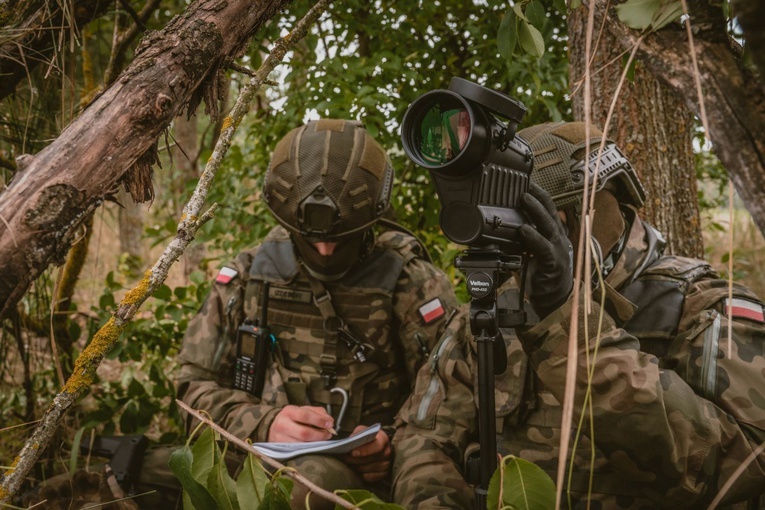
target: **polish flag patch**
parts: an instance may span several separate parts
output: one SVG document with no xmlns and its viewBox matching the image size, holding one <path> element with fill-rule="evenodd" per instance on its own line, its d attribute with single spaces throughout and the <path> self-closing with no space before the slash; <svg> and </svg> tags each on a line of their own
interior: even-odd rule
<svg viewBox="0 0 765 510">
<path fill-rule="evenodd" d="M 732 300 L 726 299 L 725 302 L 725 310 L 732 318 L 743 318 L 765 323 L 765 316 L 762 305 L 748 300 L 737 298 L 733 298 Z"/>
<path fill-rule="evenodd" d="M 215 280 L 218 283 L 223 284 L 227 284 L 229 283 L 238 276 L 238 271 L 232 268 L 230 268 L 225 266 L 221 268 L 221 269 Z"/>
<path fill-rule="evenodd" d="M 445 310 L 439 298 L 436 298 L 432 300 L 419 307 L 418 311 L 426 324 L 429 324 L 443 316 L 445 314 Z"/>
</svg>

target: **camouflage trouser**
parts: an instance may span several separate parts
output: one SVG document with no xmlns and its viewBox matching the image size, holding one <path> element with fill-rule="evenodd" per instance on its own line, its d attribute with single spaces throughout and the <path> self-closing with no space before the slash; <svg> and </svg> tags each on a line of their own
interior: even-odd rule
<svg viewBox="0 0 765 510">
<path fill-rule="evenodd" d="M 302 475 L 318 486 L 330 492 L 341 489 L 347 490 L 354 489 L 364 489 L 372 492 L 385 501 L 389 500 L 389 486 L 385 484 L 366 484 L 354 470 L 336 457 L 327 455 L 305 455 L 287 462 L 286 466 L 294 468 Z M 293 489 L 291 503 L 292 509 L 306 509 L 306 497 L 309 490 L 301 484 L 296 483 Z M 331 510 L 336 506 L 326 499 L 315 494 L 311 494 L 310 501 L 310 510 Z"/>
</svg>

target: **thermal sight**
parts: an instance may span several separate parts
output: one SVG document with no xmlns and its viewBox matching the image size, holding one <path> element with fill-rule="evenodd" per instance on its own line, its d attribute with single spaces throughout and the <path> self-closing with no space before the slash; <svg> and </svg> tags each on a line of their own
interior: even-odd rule
<svg viewBox="0 0 765 510">
<path fill-rule="evenodd" d="M 517 128 L 526 112 L 524 105 L 515 99 L 467 80 L 456 77 L 451 80 L 448 90 L 438 89 L 422 95 L 409 106 L 402 123 L 402 141 L 405 152 L 412 161 L 428 170 L 434 180 L 441 205 L 440 226 L 445 236 L 453 242 L 474 247 L 517 244 L 517 230 L 525 221 L 516 207 L 521 197 L 527 190 L 533 165 L 532 153 L 527 143 L 515 135 Z"/>
</svg>

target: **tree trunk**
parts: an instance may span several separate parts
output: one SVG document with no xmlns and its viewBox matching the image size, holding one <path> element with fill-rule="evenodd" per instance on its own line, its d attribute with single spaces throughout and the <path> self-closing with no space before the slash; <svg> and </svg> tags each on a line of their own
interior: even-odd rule
<svg viewBox="0 0 765 510">
<path fill-rule="evenodd" d="M 177 16 L 160 32 L 147 33 L 138 49 L 134 61 L 118 80 L 88 107 L 57 139 L 18 170 L 10 184 L 0 195 L 0 297 L 0 320 L 4 317 L 26 291 L 32 281 L 52 262 L 60 262 L 68 249 L 79 226 L 104 200 L 115 193 L 127 170 L 154 146 L 159 135 L 184 106 L 209 93 L 199 90 L 203 84 L 209 86 L 216 82 L 217 71 L 228 58 L 238 55 L 246 46 L 254 33 L 290 0 L 264 0 L 260 2 L 245 0 L 199 0 L 191 5 L 182 16 Z"/>
<path fill-rule="evenodd" d="M 702 0 L 690 1 L 691 20 L 709 131 L 707 135 L 713 145 L 713 150 L 726 169 L 738 193 L 761 232 L 765 235 L 765 138 L 761 137 L 765 129 L 765 89 L 762 84 L 740 60 L 734 51 L 735 43 L 727 38 L 721 8 Z M 700 117 L 700 109 L 686 30 L 673 24 L 645 37 L 637 53 L 640 62 L 660 81 L 678 94 L 693 113 Z M 591 4 L 595 9 L 596 27 L 605 19 L 605 27 L 623 49 L 633 47 L 640 35 L 640 31 L 630 29 L 621 23 L 613 10 L 607 12 L 608 0 L 594 0 Z M 697 18 L 703 18 L 705 23 L 692 24 Z M 709 24 L 710 18 L 718 21 Z"/>
<path fill-rule="evenodd" d="M 700 225 L 693 148 L 692 150 L 693 117 L 675 92 L 660 84 L 639 61 L 633 78 L 622 86 L 611 120 L 607 136 L 618 144 L 637 171 L 646 190 L 647 200 L 640 214 L 666 236 L 668 244 L 667 251 L 673 254 L 694 257 L 703 257 L 703 242 Z M 622 59 L 623 49 L 610 33 L 606 32 L 593 38 L 597 43 L 591 63 L 591 121 L 600 128 L 605 126 L 607 115 L 623 71 Z M 574 118 L 584 121 L 584 101 L 585 39 L 587 24 L 587 11 L 581 7 L 569 15 L 570 83 L 578 90 L 573 96 Z"/>
</svg>

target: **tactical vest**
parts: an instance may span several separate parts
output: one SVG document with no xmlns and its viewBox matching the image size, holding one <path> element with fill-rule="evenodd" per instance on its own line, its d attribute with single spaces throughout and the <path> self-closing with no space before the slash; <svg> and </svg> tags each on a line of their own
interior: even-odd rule
<svg viewBox="0 0 765 510">
<path fill-rule="evenodd" d="M 705 261 L 675 256 L 660 257 L 634 279 L 618 290 L 620 294 L 637 306 L 634 313 L 626 322 L 616 323 L 640 341 L 642 351 L 657 355 L 661 366 L 672 365 L 673 361 L 670 345 L 675 338 L 698 334 L 705 335 L 704 343 L 716 346 L 721 331 L 713 323 L 699 322 L 699 317 L 727 296 L 727 286 L 710 284 L 701 294 L 692 297 L 688 294 L 693 284 L 703 280 L 721 282 L 716 272 Z M 543 388 L 533 374 L 505 388 L 511 392 L 497 399 L 497 431 L 503 431 L 498 447 L 502 454 L 512 453 L 534 462 L 548 472 L 552 479 L 556 480 L 562 406 L 549 391 Z M 629 482 L 609 468 L 607 459 L 598 450 L 593 464 L 594 477 L 592 491 L 593 498 L 603 504 L 603 508 L 652 508 L 654 504 L 640 496 L 640 482 Z M 508 345 L 509 359 L 516 360 L 510 370 L 532 374 L 519 341 L 514 338 Z M 572 494 L 587 494 L 590 474 L 588 469 L 576 469 L 570 474 Z M 701 395 L 713 401 L 715 389 L 705 386 L 705 377 L 682 373 L 682 377 Z M 702 357 L 698 369 L 700 373 L 713 371 L 705 365 L 715 363 L 716 348 L 712 348 L 708 357 Z M 582 435 L 576 448 L 580 455 L 589 456 L 590 440 Z M 758 301 L 755 296 L 742 287 L 737 287 L 734 295 Z M 720 318 L 718 313 L 711 312 L 708 316 Z M 590 463 L 586 458 L 577 462 Z M 745 504 L 734 508 L 748 508 Z"/>
<path fill-rule="evenodd" d="M 361 362 L 354 358 L 348 345 L 339 339 L 336 345 L 336 382 L 329 388 L 322 379 L 322 356 L 326 356 L 324 318 L 317 304 L 306 272 L 300 268 L 287 233 L 281 236 L 269 236 L 256 253 L 250 268 L 244 298 L 244 315 L 252 320 L 261 316 L 260 301 L 263 282 L 270 283 L 267 322 L 276 340 L 276 355 L 267 372 L 262 398 L 263 403 L 278 406 L 289 404 L 327 406 L 336 419 L 343 402 L 343 395 L 330 389 L 341 388 L 348 393 L 348 403 L 339 430 L 350 433 L 358 424 L 370 425 L 376 423 L 389 424 L 410 389 L 399 340 L 393 328 L 397 328 L 393 313 L 393 296 L 395 287 L 405 263 L 416 255 L 414 238 L 382 234 L 377 240 L 373 251 L 338 282 L 323 284 L 331 297 L 334 309 L 356 338 L 365 344 L 366 360 Z"/>
</svg>

